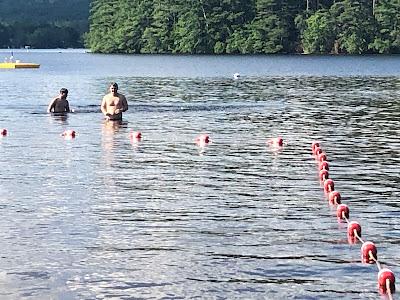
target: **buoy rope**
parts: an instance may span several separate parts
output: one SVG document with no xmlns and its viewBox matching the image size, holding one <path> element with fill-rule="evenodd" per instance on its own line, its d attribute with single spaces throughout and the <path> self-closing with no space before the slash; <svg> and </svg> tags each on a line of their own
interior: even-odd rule
<svg viewBox="0 0 400 300">
<path fill-rule="evenodd" d="M 388 296 L 389 300 L 393 300 L 393 298 L 390 285 L 390 281 L 387 277 L 386 282 L 386 292 Z"/>
<path fill-rule="evenodd" d="M 378 270 L 380 271 L 382 268 L 380 262 L 376 259 L 372 253 L 372 251 L 369 251 L 368 254 L 370 259 L 374 261 L 377 266 Z M 354 233 L 354 235 L 363 245 L 365 242 L 358 234 L 357 230 L 355 229 L 353 231 Z"/>
<path fill-rule="evenodd" d="M 374 257 L 371 251 L 369 251 L 369 258 L 375 262 L 377 266 L 379 271 L 382 269 L 380 262 Z"/>
<path fill-rule="evenodd" d="M 384 291 L 387 296 L 389 300 L 393 300 L 394 284 L 394 280 L 393 283 L 393 292 L 392 290 L 392 286 L 391 279 L 387 278 L 386 277 L 385 284 L 386 291 Z M 383 270 L 381 264 L 378 260 L 378 258 L 374 256 L 373 252 L 370 249 L 368 252 L 369 259 L 375 263 L 380 273 Z M 346 215 L 348 214 L 348 208 L 347 211 L 341 211 L 341 215 L 340 216 L 342 220 L 345 220 L 349 228 L 350 223 L 349 219 Z M 354 237 L 364 245 L 365 241 L 361 238 L 361 230 L 359 236 L 357 229 L 353 229 L 353 231 Z M 325 191 L 329 192 L 333 192 L 335 190 L 334 189 L 331 184 L 329 184 L 325 185 L 325 181 L 324 184 Z M 317 153 L 315 152 L 313 147 L 313 152 L 316 157 L 317 157 Z M 322 179 L 327 180 L 324 175 Z M 333 204 L 338 204 L 335 198 L 335 203 Z M 382 283 L 380 283 L 381 288 L 382 287 Z M 339 220 L 339 213 L 338 215 L 337 214 Z"/>
<path fill-rule="evenodd" d="M 362 239 L 358 234 L 357 230 L 355 228 L 354 230 L 353 233 L 354 231 L 354 235 L 363 245 L 365 243 Z"/>
<path fill-rule="evenodd" d="M 350 223 L 347 217 L 346 216 L 345 212 L 343 210 L 342 213 L 342 218 L 345 219 L 346 223 L 350 224 L 348 223 Z"/>
</svg>

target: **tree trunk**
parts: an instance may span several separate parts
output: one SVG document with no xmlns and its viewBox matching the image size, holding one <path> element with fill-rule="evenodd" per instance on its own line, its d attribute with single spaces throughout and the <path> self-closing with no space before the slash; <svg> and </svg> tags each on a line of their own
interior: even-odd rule
<svg viewBox="0 0 400 300">
<path fill-rule="evenodd" d="M 372 12 L 374 16 L 375 14 L 375 12 L 376 0 L 372 0 Z"/>
</svg>

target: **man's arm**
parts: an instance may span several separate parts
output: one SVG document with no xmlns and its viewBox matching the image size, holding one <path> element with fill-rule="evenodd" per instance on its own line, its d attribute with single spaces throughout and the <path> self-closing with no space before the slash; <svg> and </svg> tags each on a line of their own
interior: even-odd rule
<svg viewBox="0 0 400 300">
<path fill-rule="evenodd" d="M 69 103 L 67 100 L 66 104 L 66 108 L 65 106 L 66 112 L 72 112 L 70 110 Z"/>
<path fill-rule="evenodd" d="M 128 110 L 128 104 L 125 96 L 122 96 L 122 111 L 124 112 Z"/>
<path fill-rule="evenodd" d="M 101 104 L 101 110 L 104 115 L 108 114 L 107 113 L 106 98 L 107 97 L 104 97 Z"/>
<path fill-rule="evenodd" d="M 50 103 L 47 109 L 48 114 L 49 113 L 53 110 L 54 110 L 55 104 L 55 100 L 56 102 L 57 98 L 54 98 Z"/>
</svg>

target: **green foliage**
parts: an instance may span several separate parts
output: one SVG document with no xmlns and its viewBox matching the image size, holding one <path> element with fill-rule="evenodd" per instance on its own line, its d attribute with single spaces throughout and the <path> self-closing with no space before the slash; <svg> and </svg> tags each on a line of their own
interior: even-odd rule
<svg viewBox="0 0 400 300">
<path fill-rule="evenodd" d="M 344 1 L 338 2 L 333 5 L 330 10 L 332 17 L 336 22 L 335 27 L 336 39 L 338 43 L 339 51 L 351 54 L 360 54 L 368 51 L 368 46 L 374 34 L 374 19 L 372 13 L 372 5 L 367 2 L 363 3 L 361 1 L 345 0 Z"/>
<path fill-rule="evenodd" d="M 173 42 L 171 38 L 172 30 L 175 25 L 176 20 L 174 7 L 173 0 L 155 0 L 153 6 L 153 10 L 151 14 L 150 20 L 151 20 L 150 24 L 144 31 L 142 37 L 142 41 L 143 45 L 140 52 L 147 53 L 167 53 L 172 51 L 173 46 Z"/>
<path fill-rule="evenodd" d="M 241 54 L 256 53 L 264 54 L 301 52 L 306 53 L 347 53 L 351 54 L 372 53 L 400 53 L 400 0 L 188 0 L 67 0 L 1 0 L 0 5 L 0 47 L 21 47 L 27 45 L 39 48 L 68 47 L 81 47 L 83 38 L 86 46 L 94 52 L 107 53 L 167 53 L 210 54 L 237 53 Z"/>
<path fill-rule="evenodd" d="M 377 25 L 378 33 L 373 41 L 369 47 L 374 50 L 380 53 L 400 53 L 400 0 L 391 1 L 389 0 L 381 0 L 376 4 L 375 15 Z"/>
<path fill-rule="evenodd" d="M 177 7 L 179 11 L 183 11 L 185 8 L 188 9 L 180 14 L 178 20 L 174 26 L 171 37 L 173 42 L 173 53 L 206 53 L 208 52 L 206 24 L 206 20 L 203 14 L 201 3 L 197 1 L 192 1 L 190 6 L 180 5 Z"/>
<path fill-rule="evenodd" d="M 334 22 L 328 11 L 324 10 L 319 10 L 309 17 L 306 21 L 305 30 L 303 31 L 302 38 L 303 43 L 304 53 L 308 54 L 311 53 L 329 53 L 333 48 L 335 39 L 334 28 Z"/>
<path fill-rule="evenodd" d="M 89 14 L 89 8 L 90 0 L 11 0 L 0 0 L 0 20 L 5 23 L 22 22 L 27 22 L 35 24 L 54 23 L 60 21 L 66 21 L 74 23 L 84 21 L 86 25 L 85 30 L 87 29 L 87 22 Z"/>
<path fill-rule="evenodd" d="M 282 11 L 283 7 L 282 1 L 278 0 L 256 0 L 255 5 L 256 9 L 256 13 L 255 17 L 248 27 L 248 37 L 246 43 L 246 48 L 249 53 L 274 53 L 283 52 L 285 49 L 285 43 L 289 35 L 286 21 L 283 17 Z"/>
<path fill-rule="evenodd" d="M 2 0 L 0 3 L 0 47 L 21 47 L 28 45 L 37 48 L 52 48 L 59 47 L 63 48 L 70 47 L 82 47 L 82 35 L 88 30 L 89 0 L 70 0 L 66 1 L 60 0 Z"/>
<path fill-rule="evenodd" d="M 78 47 L 82 45 L 82 34 L 89 28 L 88 32 L 84 34 L 85 45 L 95 52 L 106 53 L 166 53 L 213 54 L 235 53 L 240 54 L 257 53 L 261 54 L 302 52 L 307 53 L 347 53 L 351 54 L 372 53 L 400 53 L 400 0 L 187 0 L 67 0 L 2 0 L 0 4 L 0 47 L 19 47 L 29 44 L 34 47 Z"/>
<path fill-rule="evenodd" d="M 11 34 L 8 29 L 9 28 L 5 26 L 0 23 L 0 46 L 1 48 L 5 48 L 9 45 L 8 44 Z"/>
<path fill-rule="evenodd" d="M 9 47 L 14 48 L 18 48 L 27 45 L 31 46 L 34 48 L 58 48 L 77 47 L 81 47 L 80 35 L 74 28 L 66 26 L 60 26 L 49 24 L 34 25 L 27 23 L 15 23 L 11 25 L 0 25 L 0 46 L 5 48 Z"/>
</svg>

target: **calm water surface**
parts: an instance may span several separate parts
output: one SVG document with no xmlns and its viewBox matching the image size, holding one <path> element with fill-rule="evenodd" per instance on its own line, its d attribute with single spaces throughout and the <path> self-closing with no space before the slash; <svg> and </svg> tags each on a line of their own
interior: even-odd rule
<svg viewBox="0 0 400 300">
<path fill-rule="evenodd" d="M 381 263 L 400 277 L 399 173 L 400 165 L 400 57 L 226 56 L 145 56 L 97 55 L 76 51 L 14 51 L 14 56 L 24 61 L 40 63 L 42 68 L 35 70 L 0 70 L 0 126 L 8 129 L 9 135 L 0 139 L 0 245 L 0 299 L 337 299 L 382 299 L 377 290 L 377 266 L 360 264 L 360 244 L 348 245 L 345 225 L 337 224 L 334 208 L 328 205 L 317 177 L 317 167 L 310 149 L 312 140 L 320 140 L 330 162 L 330 174 L 350 211 L 350 219 L 359 221 L 363 229 L 363 239 L 375 242 Z M 117 80 L 130 105 L 121 125 L 103 122 L 98 106 L 111 80 Z M 61 87 L 68 87 L 70 104 L 77 111 L 65 118 L 45 114 L 46 107 Z M 193 141 L 199 133 L 209 133 L 212 143 L 205 147 L 198 147 Z M 266 139 L 282 135 L 286 144 L 280 149 L 273 149 L 266 144 Z M 66 129 L 75 129 L 78 136 L 73 140 L 65 140 L 59 135 Z M 130 130 L 140 130 L 144 137 L 139 143 L 128 138 Z M 234 72 L 241 72 L 240 80 L 231 79 Z M 0 55 L 7 56 L 10 52 L 3 50 Z"/>
</svg>

